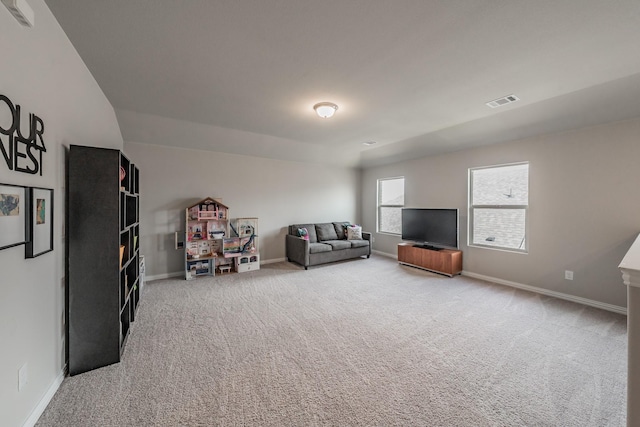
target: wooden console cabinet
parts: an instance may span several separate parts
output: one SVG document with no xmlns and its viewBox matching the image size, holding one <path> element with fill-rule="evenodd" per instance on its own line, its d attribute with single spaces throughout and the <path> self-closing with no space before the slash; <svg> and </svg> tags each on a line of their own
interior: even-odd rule
<svg viewBox="0 0 640 427">
<path fill-rule="evenodd" d="M 398 263 L 411 266 L 450 276 L 461 273 L 462 269 L 462 251 L 446 249 L 438 250 L 432 250 L 423 248 L 410 243 L 400 243 L 398 246 Z"/>
</svg>

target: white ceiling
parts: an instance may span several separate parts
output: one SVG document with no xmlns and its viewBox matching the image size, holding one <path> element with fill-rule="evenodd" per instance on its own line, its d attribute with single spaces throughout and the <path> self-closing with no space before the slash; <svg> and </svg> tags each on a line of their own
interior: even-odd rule
<svg viewBox="0 0 640 427">
<path fill-rule="evenodd" d="M 344 164 L 366 167 L 415 157 L 640 116 L 640 1 L 634 0 L 414 0 L 45 0 L 117 112 L 125 140 L 154 143 L 155 138 L 145 138 L 152 123 L 193 123 L 194 129 L 208 130 L 156 143 L 290 159 L 339 157 Z M 311 107 L 322 100 L 338 103 L 339 109 L 332 119 L 317 118 Z M 513 93 L 522 101 L 495 110 L 485 106 L 485 102 Z M 363 146 L 364 141 L 377 141 L 373 147 Z"/>
</svg>

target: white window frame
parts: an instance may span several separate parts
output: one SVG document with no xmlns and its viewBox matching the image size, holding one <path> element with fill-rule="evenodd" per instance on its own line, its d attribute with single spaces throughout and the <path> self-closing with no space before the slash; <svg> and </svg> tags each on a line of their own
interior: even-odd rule
<svg viewBox="0 0 640 427">
<path fill-rule="evenodd" d="M 527 165 L 530 173 L 530 166 L 529 161 L 521 162 L 470 168 L 468 170 L 468 224 L 467 243 L 469 247 L 475 247 L 479 248 L 490 249 L 527 254 L 529 250 L 529 196 L 527 196 L 527 205 L 473 205 L 473 172 L 477 170 L 495 169 L 497 168 L 521 165 Z M 479 243 L 474 243 L 474 238 L 473 234 L 474 226 L 474 210 L 483 208 L 496 209 L 501 209 L 524 210 L 525 220 L 524 248 L 516 248 L 491 245 L 486 245 Z M 529 195 L 530 184 L 528 179 L 527 186 L 527 194 Z"/>
<path fill-rule="evenodd" d="M 377 208 L 376 229 L 377 233 L 384 234 L 401 236 L 401 230 L 397 233 L 389 231 L 385 231 L 381 230 L 380 224 L 381 220 L 381 212 L 382 208 L 398 208 L 401 213 L 401 209 L 405 206 L 405 203 L 401 204 L 382 204 L 380 200 L 381 198 L 381 183 L 385 181 L 397 180 L 402 179 L 403 181 L 403 200 L 405 195 L 405 176 L 396 176 L 398 177 L 381 178 L 377 180 L 377 185 L 376 200 Z"/>
</svg>

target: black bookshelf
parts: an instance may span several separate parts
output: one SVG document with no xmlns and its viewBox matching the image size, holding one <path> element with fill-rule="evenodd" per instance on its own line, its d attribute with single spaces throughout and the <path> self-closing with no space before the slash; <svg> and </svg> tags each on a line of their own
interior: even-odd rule
<svg viewBox="0 0 640 427">
<path fill-rule="evenodd" d="M 111 364 L 119 362 L 140 300 L 139 277 L 139 170 L 118 150 L 71 145 L 68 156 L 67 217 L 68 254 L 67 259 L 67 350 L 69 374 L 74 375 Z M 120 167 L 125 171 L 124 179 L 120 179 Z"/>
</svg>

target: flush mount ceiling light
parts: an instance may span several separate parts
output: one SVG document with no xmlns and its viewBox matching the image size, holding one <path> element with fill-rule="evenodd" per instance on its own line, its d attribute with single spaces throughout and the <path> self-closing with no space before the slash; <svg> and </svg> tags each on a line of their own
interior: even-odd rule
<svg viewBox="0 0 640 427">
<path fill-rule="evenodd" d="M 329 118 L 333 116 L 338 107 L 336 104 L 329 102 L 321 102 L 314 105 L 313 108 L 315 110 L 319 117 L 324 118 Z"/>
<path fill-rule="evenodd" d="M 365 141 L 367 142 L 363 142 L 363 145 L 367 146 L 371 146 L 377 143 L 375 142 L 377 141 Z"/>
</svg>

